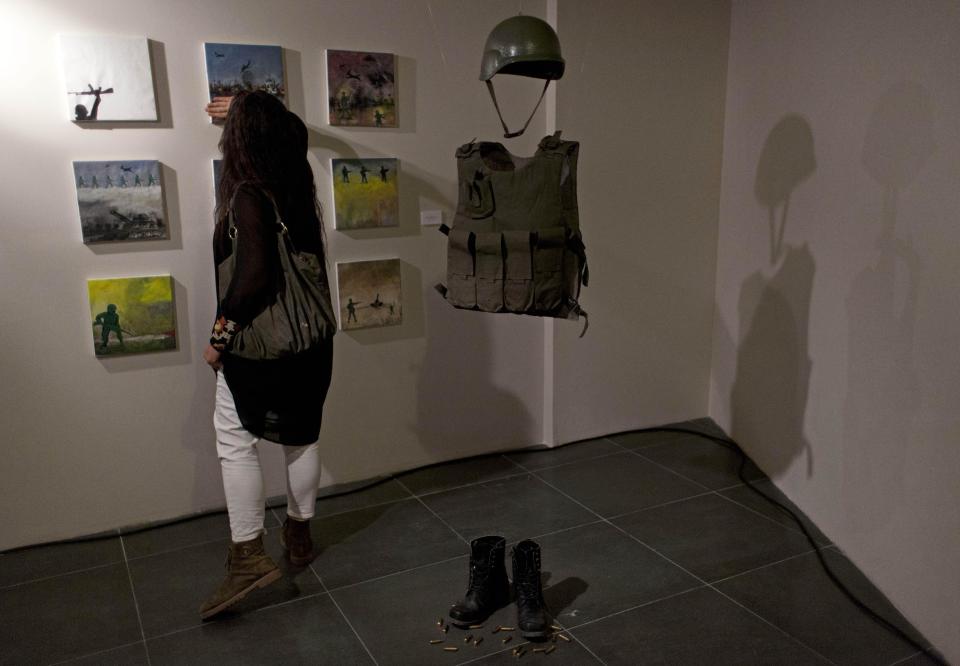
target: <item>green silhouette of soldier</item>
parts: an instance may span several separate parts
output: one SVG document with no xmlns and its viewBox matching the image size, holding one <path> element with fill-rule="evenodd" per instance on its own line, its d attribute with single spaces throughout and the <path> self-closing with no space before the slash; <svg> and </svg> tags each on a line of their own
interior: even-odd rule
<svg viewBox="0 0 960 666">
<path fill-rule="evenodd" d="M 139 174 L 135 174 L 135 178 L 134 185 L 136 187 L 142 187 L 143 183 L 142 182 Z"/>
<path fill-rule="evenodd" d="M 348 316 L 348 324 L 351 320 L 357 322 L 356 309 L 356 305 L 350 297 L 347 304 Z"/>
<path fill-rule="evenodd" d="M 352 171 L 345 165 L 343 165 L 341 170 L 342 176 L 342 183 L 349 183 L 349 174 Z"/>
<path fill-rule="evenodd" d="M 361 165 L 360 171 L 361 179 L 361 183 L 368 183 L 367 177 L 367 173 L 369 173 L 369 169 L 365 165 Z"/>
<path fill-rule="evenodd" d="M 117 306 L 114 304 L 108 304 L 106 311 L 96 315 L 94 325 L 101 325 L 101 341 L 100 350 L 107 350 L 109 336 L 110 332 L 114 332 L 122 349 L 124 345 Z"/>
<path fill-rule="evenodd" d="M 383 125 L 384 114 L 377 108 L 375 111 L 375 127 L 382 127 Z"/>
</svg>

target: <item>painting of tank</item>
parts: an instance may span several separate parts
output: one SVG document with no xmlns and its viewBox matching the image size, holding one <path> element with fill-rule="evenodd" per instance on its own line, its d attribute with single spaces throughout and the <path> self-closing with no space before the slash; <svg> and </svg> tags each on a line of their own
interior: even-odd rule
<svg viewBox="0 0 960 666">
<path fill-rule="evenodd" d="M 242 91 L 265 91 L 284 101 L 286 93 L 282 48 L 278 46 L 214 43 L 205 43 L 205 52 L 209 93 L 211 99 L 222 96 L 231 96 Z"/>
<path fill-rule="evenodd" d="M 104 35 L 65 35 L 60 35 L 60 47 L 69 119 L 78 123 L 112 121 L 157 121 L 158 117 L 148 40 L 144 37 L 128 37 Z"/>
<path fill-rule="evenodd" d="M 177 345 L 172 276 L 159 276 L 100 279 L 88 280 L 88 292 L 94 349 L 96 356 L 109 356 L 141 353 L 175 349 Z"/>
<path fill-rule="evenodd" d="M 398 160 L 394 158 L 379 159 L 332 159 L 332 169 L 335 210 L 335 229 L 348 230 L 399 226 L 399 198 L 397 182 Z"/>
<path fill-rule="evenodd" d="M 396 59 L 394 54 L 337 50 L 327 50 L 329 121 L 330 125 L 397 128 Z"/>
<path fill-rule="evenodd" d="M 73 165 L 83 240 L 87 244 L 114 241 L 153 240 L 169 238 L 166 222 L 160 164 L 157 160 L 103 161 L 77 161 Z"/>
<path fill-rule="evenodd" d="M 401 282 L 401 263 L 399 259 L 380 260 L 337 263 L 340 322 L 340 330 L 348 330 L 397 325 L 402 323 Z"/>
</svg>

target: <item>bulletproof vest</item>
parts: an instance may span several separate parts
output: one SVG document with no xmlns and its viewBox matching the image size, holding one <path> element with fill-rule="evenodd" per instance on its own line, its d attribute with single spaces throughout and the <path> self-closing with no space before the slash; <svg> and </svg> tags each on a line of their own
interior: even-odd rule
<svg viewBox="0 0 960 666">
<path fill-rule="evenodd" d="M 576 319 L 585 314 L 578 302 L 581 285 L 588 285 L 588 275 L 585 252 L 579 227 L 576 178 L 579 142 L 561 140 L 558 132 L 541 140 L 535 154 L 528 158 L 513 156 L 498 142 L 470 142 L 457 149 L 459 198 L 451 229 L 443 224 L 440 230 L 448 235 L 447 254 L 447 284 L 437 288 L 454 307 L 465 309 Z"/>
</svg>

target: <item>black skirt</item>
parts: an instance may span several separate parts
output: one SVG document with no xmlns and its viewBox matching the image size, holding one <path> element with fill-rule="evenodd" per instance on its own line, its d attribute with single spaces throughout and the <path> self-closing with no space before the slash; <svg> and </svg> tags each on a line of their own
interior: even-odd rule
<svg viewBox="0 0 960 666">
<path fill-rule="evenodd" d="M 285 445 L 309 445 L 318 439 L 322 420 L 322 409 L 331 382 L 333 350 L 333 335 L 327 340 L 315 349 L 283 359 L 258 361 L 238 357 L 226 352 L 221 355 L 224 377 L 233 396 L 240 421 L 245 429 L 263 439 Z"/>
</svg>

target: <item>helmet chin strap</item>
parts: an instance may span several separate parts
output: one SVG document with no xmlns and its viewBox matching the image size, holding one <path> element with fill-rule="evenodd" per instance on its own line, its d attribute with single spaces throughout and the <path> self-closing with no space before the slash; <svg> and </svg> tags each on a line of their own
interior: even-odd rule
<svg viewBox="0 0 960 666">
<path fill-rule="evenodd" d="M 545 84 L 535 107 L 524 125 L 519 131 L 511 132 L 503 118 L 495 93 L 494 87 L 491 80 L 487 79 L 485 82 L 495 107 L 504 130 L 504 138 L 511 138 L 519 136 L 524 133 L 540 105 L 545 95 L 547 89 L 550 83 L 551 79 L 546 79 Z"/>
</svg>

